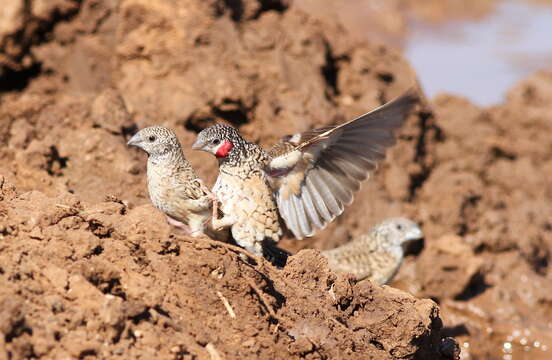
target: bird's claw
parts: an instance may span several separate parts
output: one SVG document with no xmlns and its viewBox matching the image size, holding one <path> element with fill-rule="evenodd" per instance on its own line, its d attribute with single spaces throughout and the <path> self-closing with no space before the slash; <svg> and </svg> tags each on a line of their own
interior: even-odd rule
<svg viewBox="0 0 552 360">
<path fill-rule="evenodd" d="M 221 223 L 220 220 L 214 217 L 213 218 L 211 224 L 212 228 L 216 231 L 220 231 L 224 228 Z"/>
<path fill-rule="evenodd" d="M 219 203 L 217 199 L 215 198 L 213 198 L 212 213 L 212 218 L 214 219 L 218 219 L 218 211 Z"/>
<path fill-rule="evenodd" d="M 167 221 L 168 224 L 173 226 L 179 229 L 185 233 L 187 235 L 188 235 L 192 232 L 191 231 L 190 227 L 179 221 L 174 219 L 167 215 L 166 217 Z"/>
</svg>

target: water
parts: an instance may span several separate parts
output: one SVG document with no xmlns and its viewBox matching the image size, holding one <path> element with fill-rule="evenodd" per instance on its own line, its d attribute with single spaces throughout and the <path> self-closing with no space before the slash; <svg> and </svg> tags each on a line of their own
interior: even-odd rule
<svg viewBox="0 0 552 360">
<path fill-rule="evenodd" d="M 436 25 L 412 22 L 409 27 L 409 35 L 405 47 L 406 55 L 415 68 L 424 89 L 429 96 L 444 92 L 465 96 L 475 103 L 485 106 L 493 105 L 503 101 L 505 93 L 518 81 L 538 70 L 545 69 L 552 70 L 552 6 L 512 0 L 499 2 L 495 11 L 488 16 L 478 21 L 457 21 Z"/>
</svg>

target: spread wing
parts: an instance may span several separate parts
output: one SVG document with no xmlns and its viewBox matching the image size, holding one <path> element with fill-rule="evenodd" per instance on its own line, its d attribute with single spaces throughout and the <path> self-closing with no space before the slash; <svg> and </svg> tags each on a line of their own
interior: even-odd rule
<svg viewBox="0 0 552 360">
<path fill-rule="evenodd" d="M 298 239 L 311 236 L 318 230 L 323 229 L 344 211 L 344 207 L 353 201 L 353 194 L 360 189 L 360 183 L 368 177 L 377 167 L 377 163 L 384 158 L 386 148 L 396 143 L 394 132 L 403 124 L 411 108 L 418 100 L 415 91 L 411 90 L 394 100 L 372 111 L 342 125 L 317 129 L 283 138 L 270 152 L 271 158 L 265 169 L 281 215 L 287 226 Z"/>
</svg>

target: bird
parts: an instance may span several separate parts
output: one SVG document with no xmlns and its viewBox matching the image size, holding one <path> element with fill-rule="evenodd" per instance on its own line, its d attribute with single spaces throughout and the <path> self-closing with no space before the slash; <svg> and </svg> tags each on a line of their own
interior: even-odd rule
<svg viewBox="0 0 552 360">
<path fill-rule="evenodd" d="M 162 126 L 150 126 L 142 129 L 129 139 L 127 145 L 139 147 L 148 154 L 147 169 L 147 185 L 150 199 L 154 206 L 166 215 L 168 223 L 182 230 L 187 234 L 193 237 L 199 237 L 210 234 L 212 238 L 216 237 L 210 228 L 214 198 L 211 192 L 198 176 L 183 154 L 182 147 L 175 133 L 172 129 Z"/>
<path fill-rule="evenodd" d="M 358 281 L 368 278 L 374 284 L 383 285 L 391 281 L 400 267 L 404 256 L 405 247 L 413 241 L 423 239 L 423 232 L 418 225 L 410 219 L 399 217 L 386 219 L 372 228 L 367 232 L 345 244 L 334 249 L 320 252 L 328 261 L 329 268 L 338 273 L 352 273 Z"/>
<path fill-rule="evenodd" d="M 221 123 L 202 129 L 191 149 L 209 152 L 217 158 L 219 163 L 219 174 L 212 190 L 221 205 L 222 217 L 214 216 L 212 220 L 213 229 L 229 227 L 236 243 L 256 255 L 260 256 L 275 249 L 275 245 L 283 235 L 281 220 L 297 239 L 308 237 L 323 229 L 343 212 L 345 206 L 352 203 L 354 193 L 359 190 L 361 184 L 377 167 L 378 162 L 384 158 L 386 148 L 396 143 L 394 131 L 403 124 L 410 110 L 418 98 L 412 89 L 401 96 L 374 110 L 341 125 L 324 127 L 284 137 L 268 151 L 256 144 L 245 140 L 235 128 Z"/>
</svg>

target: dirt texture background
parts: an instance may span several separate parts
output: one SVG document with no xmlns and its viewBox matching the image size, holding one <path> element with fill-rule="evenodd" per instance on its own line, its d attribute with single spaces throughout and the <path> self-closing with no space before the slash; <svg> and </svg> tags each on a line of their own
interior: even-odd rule
<svg viewBox="0 0 552 360">
<path fill-rule="evenodd" d="M 399 52 L 379 41 L 361 39 L 337 20 L 283 0 L 208 1 L 130 0 L 10 0 L 0 14 L 0 276 L 0 359 L 41 358 L 304 359 L 452 359 L 458 353 L 451 335 L 460 343 L 463 359 L 503 359 L 505 355 L 523 359 L 548 359 L 552 354 L 552 286 L 550 264 L 552 245 L 552 137 L 552 73 L 539 73 L 513 87 L 504 105 L 481 110 L 464 99 L 445 94 L 420 105 L 409 119 L 379 172 L 364 186 L 353 205 L 333 224 L 314 238 L 299 242 L 286 238 L 282 247 L 297 253 L 281 271 L 260 260 L 246 264 L 237 251 L 214 242 L 191 240 L 172 230 L 149 203 L 145 185 L 145 154 L 125 146 L 127 138 L 144 125 L 161 124 L 174 128 L 188 150 L 198 130 L 218 121 L 236 125 L 247 138 L 269 145 L 283 135 L 352 118 L 402 93 L 416 82 L 416 74 Z M 423 225 L 426 247 L 406 260 L 391 287 L 380 287 L 333 274 L 316 250 L 339 246 L 385 217 L 406 215 Z M 186 152 L 190 162 L 210 184 L 216 176 L 216 162 L 206 154 Z M 416 7 L 413 0 L 398 5 Z"/>
</svg>

